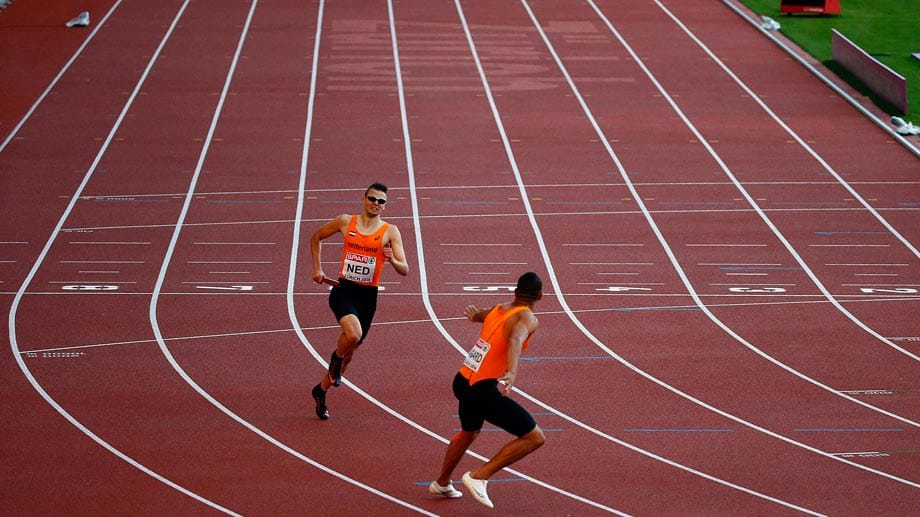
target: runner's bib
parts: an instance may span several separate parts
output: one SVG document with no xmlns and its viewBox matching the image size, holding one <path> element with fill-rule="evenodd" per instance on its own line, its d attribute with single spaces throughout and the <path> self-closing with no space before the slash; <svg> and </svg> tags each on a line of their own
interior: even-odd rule
<svg viewBox="0 0 920 517">
<path fill-rule="evenodd" d="M 359 283 L 370 283 L 373 279 L 376 266 L 376 258 L 371 256 L 362 255 L 355 253 L 347 252 L 343 262 L 342 276 L 348 280 Z"/>
<path fill-rule="evenodd" d="M 477 372 L 481 366 L 483 361 L 491 348 L 490 344 L 481 338 L 479 338 L 477 342 L 469 352 L 463 364 L 474 372 Z"/>
</svg>

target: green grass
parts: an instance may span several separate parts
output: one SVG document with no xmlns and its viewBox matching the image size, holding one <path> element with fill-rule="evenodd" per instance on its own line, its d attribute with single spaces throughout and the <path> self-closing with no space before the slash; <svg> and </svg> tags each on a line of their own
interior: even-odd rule
<svg viewBox="0 0 920 517">
<path fill-rule="evenodd" d="M 860 92 L 868 96 L 886 113 L 901 115 L 898 110 L 872 94 L 855 78 L 832 61 L 831 46 L 831 28 L 835 29 L 875 58 L 907 79 L 908 93 L 908 113 L 916 117 L 920 116 L 920 61 L 911 55 L 920 52 L 920 0 L 841 0 L 841 13 L 836 15 L 783 14 L 779 12 L 780 0 L 741 0 L 755 13 L 773 18 L 782 25 L 781 32 Z"/>
</svg>

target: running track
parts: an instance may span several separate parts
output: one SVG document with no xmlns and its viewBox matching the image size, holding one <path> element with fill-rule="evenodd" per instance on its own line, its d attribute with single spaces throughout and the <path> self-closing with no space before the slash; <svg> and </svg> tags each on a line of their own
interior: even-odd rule
<svg viewBox="0 0 920 517">
<path fill-rule="evenodd" d="M 720 1 L 370 1 L 214 0 L 142 2 L 85 0 L 94 24 L 85 30 L 61 27 L 74 14 L 47 0 L 21 1 L 0 14 L 2 49 L 0 281 L 9 349 L 2 359 L 3 511 L 7 514 L 500 515 L 899 515 L 920 514 L 920 252 L 920 161 Z M 477 330 L 462 319 L 462 306 L 504 300 L 517 276 L 528 269 L 543 276 L 547 293 L 538 310 L 542 326 L 526 356 L 516 394 L 548 433 L 547 445 L 489 485 L 497 510 L 490 512 L 471 499 L 435 500 L 426 489 L 457 426 L 449 381 Z M 310 282 L 308 236 L 318 224 L 357 207 L 363 187 L 376 179 L 392 186 L 385 218 L 401 226 L 413 270 L 406 279 L 387 271 L 375 327 L 342 387 L 330 394 L 331 421 L 315 420 L 308 391 L 322 373 L 337 330 L 326 306 L 326 290 Z M 490 456 L 507 437 L 486 429 L 473 450 Z M 481 459 L 469 457 L 456 476 Z"/>
</svg>

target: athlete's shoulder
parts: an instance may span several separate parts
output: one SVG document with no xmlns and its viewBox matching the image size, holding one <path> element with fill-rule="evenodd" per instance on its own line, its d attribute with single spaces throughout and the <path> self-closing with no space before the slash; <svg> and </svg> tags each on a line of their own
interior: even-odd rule
<svg viewBox="0 0 920 517">
<path fill-rule="evenodd" d="M 399 228 L 395 224 L 384 221 L 382 221 L 383 225 L 385 228 L 385 234 L 388 240 L 397 240 L 401 242 L 401 234 Z"/>
<path fill-rule="evenodd" d="M 535 315 L 530 307 L 526 307 L 515 314 L 518 319 L 518 321 L 524 324 L 530 328 L 532 332 L 538 327 L 539 321 L 536 315 Z"/>
<path fill-rule="evenodd" d="M 353 224 L 355 224 L 357 220 L 357 216 L 352 214 L 342 213 L 337 216 L 333 219 L 334 223 L 343 231 Z"/>
</svg>

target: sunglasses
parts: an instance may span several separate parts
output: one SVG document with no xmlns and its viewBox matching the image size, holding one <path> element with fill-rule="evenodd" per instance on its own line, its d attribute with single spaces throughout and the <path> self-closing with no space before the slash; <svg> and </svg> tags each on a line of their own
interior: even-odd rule
<svg viewBox="0 0 920 517">
<path fill-rule="evenodd" d="M 367 196 L 367 200 L 371 202 L 371 203 L 375 203 L 379 205 L 383 205 L 386 204 L 387 200 L 385 199 L 381 199 L 371 196 Z"/>
</svg>

